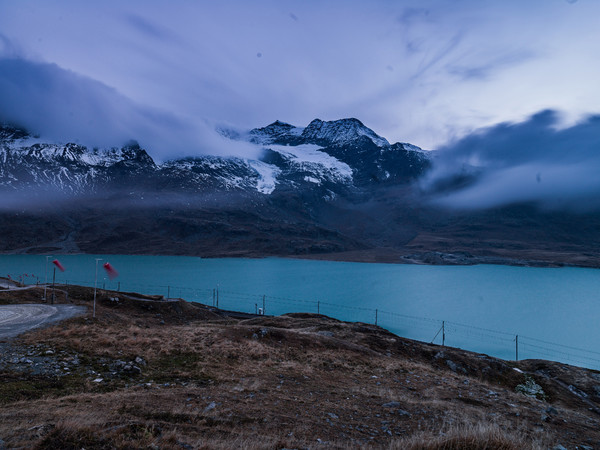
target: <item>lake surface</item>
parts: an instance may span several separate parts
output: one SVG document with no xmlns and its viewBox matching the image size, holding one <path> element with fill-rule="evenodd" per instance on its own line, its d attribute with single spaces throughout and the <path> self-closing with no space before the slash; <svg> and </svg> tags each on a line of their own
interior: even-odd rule
<svg viewBox="0 0 600 450">
<path fill-rule="evenodd" d="M 218 301 L 221 308 L 253 312 L 264 306 L 266 314 L 282 314 L 288 312 L 317 312 L 344 320 L 374 322 L 401 336 L 441 344 L 445 334 L 445 344 L 515 360 L 518 340 L 518 357 L 551 359 L 600 370 L 600 271 L 596 269 L 574 268 L 533 268 L 489 265 L 467 266 L 438 266 L 350 263 L 272 258 L 262 259 L 203 259 L 191 257 L 103 255 L 55 255 L 67 269 L 64 273 L 57 271 L 57 281 L 93 286 L 97 258 L 103 259 L 98 267 L 98 287 L 177 297 L 212 305 Z M 0 255 L 0 276 L 22 277 L 27 284 L 44 283 L 46 257 L 33 255 Z M 101 264 L 108 261 L 121 273 L 113 282 L 107 279 Z M 52 281 L 52 263 L 48 267 L 48 282 Z"/>
</svg>

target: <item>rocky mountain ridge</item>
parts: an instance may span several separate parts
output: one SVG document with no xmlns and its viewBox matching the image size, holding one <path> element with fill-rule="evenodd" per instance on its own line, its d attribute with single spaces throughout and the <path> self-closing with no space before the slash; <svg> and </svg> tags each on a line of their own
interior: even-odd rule
<svg viewBox="0 0 600 450">
<path fill-rule="evenodd" d="M 495 263 L 529 265 L 571 265 L 600 267 L 600 213 L 589 212 L 585 215 L 543 210 L 527 203 L 486 210 L 450 210 L 439 207 L 420 188 L 419 181 L 433 163 L 432 154 L 407 143 L 389 143 L 354 118 L 327 122 L 316 119 L 303 129 L 280 121 L 242 133 L 231 130 L 219 130 L 228 138 L 253 143 L 261 151 L 258 158 L 228 158 L 202 155 L 162 162 L 156 161 L 135 142 L 113 149 L 90 149 L 74 143 L 64 144 L 49 143 L 17 127 L 0 126 L 0 253 L 104 253 L 191 255 L 207 257 L 231 257 L 294 256 L 353 261 L 446 264 Z"/>
<path fill-rule="evenodd" d="M 0 128 L 0 189 L 4 191 L 44 188 L 70 194 L 98 193 L 110 187 L 189 193 L 200 192 L 231 191 L 268 195 L 278 190 L 283 191 L 320 188 L 323 199 L 333 198 L 348 191 L 381 182 L 405 182 L 420 175 L 429 162 L 428 155 L 417 147 L 406 144 L 390 144 L 355 119 L 324 122 L 316 119 L 303 129 L 277 121 L 267 127 L 251 130 L 243 138 L 262 148 L 262 156 L 257 159 L 202 155 L 156 163 L 150 155 L 135 142 L 131 142 L 120 148 L 92 149 L 73 143 L 62 144 L 48 143 L 32 136 L 25 130 L 6 125 Z"/>
</svg>

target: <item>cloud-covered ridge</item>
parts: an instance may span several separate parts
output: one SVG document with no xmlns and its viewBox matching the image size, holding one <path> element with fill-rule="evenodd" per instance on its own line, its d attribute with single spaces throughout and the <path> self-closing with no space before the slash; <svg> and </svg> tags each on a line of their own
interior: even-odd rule
<svg viewBox="0 0 600 450">
<path fill-rule="evenodd" d="M 201 121 L 194 123 L 171 113 L 140 105 L 105 84 L 62 68 L 55 64 L 36 62 L 16 57 L 0 57 L 0 121 L 17 124 L 45 138 L 60 142 L 73 141 L 92 147 L 119 147 L 129 140 L 137 140 L 159 160 L 180 156 L 204 154 L 256 157 L 257 149 L 249 144 L 229 141 L 218 134 L 206 123 Z"/>
<path fill-rule="evenodd" d="M 600 209 L 600 115 L 591 116 L 576 125 L 566 128 L 559 128 L 559 115 L 556 111 L 546 110 L 534 115 L 522 123 L 503 123 L 474 133 L 440 149 L 432 171 L 421 185 L 432 194 L 436 203 L 452 207 L 471 209 L 496 207 L 519 203 L 534 203 L 544 208 L 585 210 Z"/>
</svg>

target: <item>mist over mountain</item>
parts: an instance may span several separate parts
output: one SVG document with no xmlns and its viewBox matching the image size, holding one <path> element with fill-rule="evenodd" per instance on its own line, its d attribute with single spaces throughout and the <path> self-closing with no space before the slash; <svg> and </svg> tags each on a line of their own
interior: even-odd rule
<svg viewBox="0 0 600 450">
<path fill-rule="evenodd" d="M 544 112 L 521 124 L 501 125 L 478 133 L 431 153 L 409 143 L 390 143 L 355 118 L 327 121 L 316 119 L 303 128 L 280 121 L 247 131 L 222 127 L 217 131 L 224 141 L 257 147 L 256 157 L 202 155 L 158 161 L 134 140 L 121 147 L 91 148 L 75 143 L 58 144 L 30 134 L 27 130 L 5 124 L 0 130 L 0 230 L 6 238 L 0 250 L 7 252 L 81 252 L 147 254 L 180 254 L 204 256 L 295 256 L 365 261 L 447 263 L 454 264 L 491 263 L 600 265 L 600 216 L 593 207 L 573 212 L 574 199 L 594 195 L 595 185 L 583 190 L 573 188 L 587 183 L 563 171 L 563 184 L 555 185 L 549 167 L 558 160 L 578 165 L 580 175 L 595 164 L 596 118 L 571 128 L 555 129 L 555 113 Z M 510 174 L 526 167 L 538 167 L 523 178 L 511 179 Z M 552 184 L 544 190 L 533 191 L 522 183 L 532 177 L 536 185 Z M 551 194 L 567 184 L 562 197 L 553 199 Z M 560 201 L 566 201 L 570 208 L 560 208 Z M 494 191 L 493 179 L 502 180 Z"/>
<path fill-rule="evenodd" d="M 588 212 L 600 210 L 600 180 L 597 175 L 600 168 L 600 116 L 593 115 L 572 126 L 565 127 L 560 125 L 560 115 L 557 111 L 548 110 L 537 113 L 521 123 L 504 123 L 478 131 L 438 150 L 434 168 L 421 182 L 422 187 L 433 194 L 438 204 L 461 209 L 482 209 L 499 207 L 523 203 L 534 204 L 544 209 Z"/>
</svg>

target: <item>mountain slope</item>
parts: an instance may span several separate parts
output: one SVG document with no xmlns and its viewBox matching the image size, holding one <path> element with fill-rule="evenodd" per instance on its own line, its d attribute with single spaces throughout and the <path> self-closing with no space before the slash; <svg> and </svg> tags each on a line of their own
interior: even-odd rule
<svg viewBox="0 0 600 450">
<path fill-rule="evenodd" d="M 401 144 L 391 145 L 355 119 L 346 119 L 332 122 L 313 121 L 304 130 L 278 121 L 264 128 L 251 130 L 245 137 L 263 149 L 263 156 L 258 160 L 201 155 L 157 164 L 135 141 L 121 148 L 90 150 L 83 146 L 71 143 L 65 144 L 46 143 L 29 135 L 26 131 L 8 126 L 0 127 L 0 190 L 52 189 L 67 194 L 96 194 L 108 188 L 178 192 L 240 191 L 249 194 L 272 194 L 279 189 L 283 191 L 313 189 L 319 185 L 326 198 L 332 198 L 374 181 L 405 182 L 420 175 L 429 163 L 426 154 L 415 147 L 406 147 Z"/>
<path fill-rule="evenodd" d="M 408 143 L 389 143 L 354 118 L 328 122 L 315 119 L 305 129 L 278 121 L 244 133 L 220 130 L 231 139 L 243 139 L 259 147 L 261 157 L 253 159 L 201 155 L 158 163 L 134 141 L 121 148 L 91 149 L 73 143 L 61 144 L 47 142 L 15 126 L 0 126 L 0 252 L 72 252 L 150 254 L 181 254 L 205 256 L 297 256 L 347 260 L 449 264 L 495 263 L 526 264 L 569 264 L 600 267 L 600 213 L 579 214 L 543 211 L 526 204 L 488 210 L 456 211 L 437 208 L 415 183 L 432 165 L 430 154 Z"/>
</svg>

